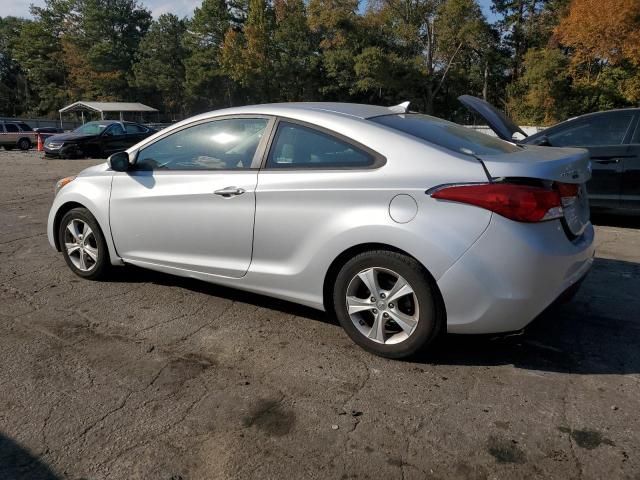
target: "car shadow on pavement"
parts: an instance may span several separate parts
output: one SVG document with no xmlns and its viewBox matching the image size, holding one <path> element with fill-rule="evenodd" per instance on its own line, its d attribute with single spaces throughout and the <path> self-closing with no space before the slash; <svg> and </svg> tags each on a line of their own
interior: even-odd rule
<svg viewBox="0 0 640 480">
<path fill-rule="evenodd" d="M 568 303 L 552 305 L 534 320 L 520 335 L 502 336 L 449 335 L 431 352 L 419 360 L 424 363 L 483 366 L 512 365 L 519 368 L 542 371 L 581 374 L 640 374 L 640 306 L 640 264 L 631 262 L 598 258 L 577 296 Z"/>
<path fill-rule="evenodd" d="M 202 281 L 163 273 L 128 265 L 121 268 L 115 268 L 108 281 L 114 282 L 151 283 L 166 286 L 179 286 L 193 292 L 214 296 L 280 312 L 326 323 L 338 325 L 338 321 L 324 312 L 305 306 L 267 296 L 209 283 Z"/>
<path fill-rule="evenodd" d="M 582 374 L 617 374 L 640 373 L 640 301 L 637 294 L 640 290 L 640 263 L 598 258 L 577 296 L 571 302 L 551 306 L 534 320 L 520 335 L 446 335 L 426 352 L 409 361 L 426 364 L 482 366 L 513 365 L 519 368 L 543 371 Z M 195 292 L 254 305 L 307 319 L 339 326 L 334 316 L 311 308 L 261 295 L 130 266 L 116 270 L 111 280 L 115 282 L 144 283 L 181 287 Z"/>
<path fill-rule="evenodd" d="M 10 438 L 0 433 L 0 478 L 10 480 L 55 480 L 60 479 L 48 466 L 26 449 Z"/>
</svg>

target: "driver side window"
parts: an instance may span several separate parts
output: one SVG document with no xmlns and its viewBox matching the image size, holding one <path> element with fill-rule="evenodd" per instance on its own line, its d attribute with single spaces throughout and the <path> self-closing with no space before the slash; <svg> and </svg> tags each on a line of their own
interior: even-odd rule
<svg viewBox="0 0 640 480">
<path fill-rule="evenodd" d="M 161 139 L 140 151 L 136 161 L 136 170 L 213 170 L 250 169 L 254 155 L 264 134 L 268 120 L 263 118 L 236 118 L 207 122 L 183 129 Z"/>
</svg>

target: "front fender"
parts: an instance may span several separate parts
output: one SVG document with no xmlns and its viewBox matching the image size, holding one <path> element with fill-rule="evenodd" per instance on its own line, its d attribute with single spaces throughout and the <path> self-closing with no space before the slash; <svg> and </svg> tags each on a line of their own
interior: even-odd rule
<svg viewBox="0 0 640 480">
<path fill-rule="evenodd" d="M 57 234 L 56 224 L 64 213 L 77 204 L 85 208 L 93 215 L 100 227 L 105 238 L 112 264 L 119 265 L 123 263 L 117 253 L 113 241 L 109 221 L 109 202 L 111 190 L 112 172 L 106 172 L 102 175 L 88 177 L 80 176 L 62 188 L 54 200 L 48 217 L 47 232 L 49 243 L 56 250 L 60 250 L 56 240 Z"/>
</svg>

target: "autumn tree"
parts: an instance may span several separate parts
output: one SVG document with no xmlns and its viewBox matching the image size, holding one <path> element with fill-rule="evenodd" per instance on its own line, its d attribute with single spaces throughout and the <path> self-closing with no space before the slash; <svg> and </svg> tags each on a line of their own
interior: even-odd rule
<svg viewBox="0 0 640 480">
<path fill-rule="evenodd" d="M 575 85 L 590 93 L 592 107 L 603 108 L 603 94 L 605 104 L 617 103 L 611 97 L 611 83 L 617 83 L 617 94 L 628 102 L 637 103 L 640 99 L 640 3 L 636 0 L 612 0 L 605 2 L 594 0 L 573 0 L 569 7 L 568 14 L 560 23 L 555 31 L 557 41 L 569 49 L 571 72 Z"/>
<path fill-rule="evenodd" d="M 274 52 L 272 42 L 274 27 L 274 14 L 272 6 L 265 0 L 249 0 L 248 14 L 244 26 L 241 30 L 232 28 L 227 31 L 223 44 L 221 54 L 221 63 L 223 72 L 236 82 L 243 88 L 245 102 L 271 102 L 275 96 L 273 79 L 274 69 Z"/>
</svg>

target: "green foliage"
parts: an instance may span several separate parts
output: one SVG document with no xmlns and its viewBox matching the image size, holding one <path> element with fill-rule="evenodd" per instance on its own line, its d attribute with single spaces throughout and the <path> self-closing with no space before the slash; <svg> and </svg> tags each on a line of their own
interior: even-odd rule
<svg viewBox="0 0 640 480">
<path fill-rule="evenodd" d="M 570 88 L 567 68 L 568 62 L 564 54 L 558 49 L 530 49 L 524 56 L 524 74 L 509 87 L 509 107 L 511 115 L 522 123 L 537 125 L 549 125 L 567 117 L 569 103 L 565 101 L 570 94 Z"/>
<path fill-rule="evenodd" d="M 66 62 L 69 67 L 70 88 L 75 96 L 87 97 L 105 100 L 123 100 L 133 79 L 131 74 L 136 52 L 151 23 L 151 14 L 135 0 L 72 0 L 69 4 L 70 9 L 63 19 L 66 27 L 63 39 L 63 48 Z"/>
<path fill-rule="evenodd" d="M 185 69 L 184 60 L 187 55 L 187 51 L 183 43 L 183 38 L 186 31 L 186 22 L 171 14 L 163 14 L 151 25 L 148 34 L 141 40 L 133 70 L 135 77 L 135 85 L 139 87 L 149 96 L 153 99 L 157 99 L 167 113 L 179 113 L 183 111 L 185 96 Z"/>
<path fill-rule="evenodd" d="M 13 116 L 18 111 L 25 109 L 28 96 L 28 92 L 26 88 L 25 77 L 24 72 L 15 57 L 15 53 L 19 43 L 20 32 L 27 21 L 13 17 L 7 17 L 3 19 L 0 17 L 0 111 L 13 112 Z"/>
<path fill-rule="evenodd" d="M 226 33 L 232 24 L 234 18 L 238 21 L 245 13 L 239 14 L 237 8 L 233 9 L 239 17 L 234 17 L 224 0 L 204 0 L 199 8 L 195 9 L 193 17 L 189 23 L 184 39 L 185 48 L 189 51 L 184 60 L 185 66 L 186 105 L 189 110 L 199 112 L 231 104 L 230 84 L 222 71 L 219 57 Z"/>
<path fill-rule="evenodd" d="M 154 20 L 139 0 L 45 0 L 45 6 L 32 8 L 33 20 L 0 18 L 0 114 L 54 115 L 61 106 L 80 99 L 145 101 L 176 118 L 227 106 L 275 101 L 316 101 L 327 100 L 393 104 L 410 99 L 412 108 L 467 123 L 471 118 L 456 100 L 461 93 L 482 96 L 523 123 L 552 123 L 583 112 L 629 105 L 640 100 L 640 17 L 636 0 L 493 0 L 492 7 L 499 20 L 489 25 L 477 0 L 370 0 L 365 4 L 355 0 L 204 0 L 188 20 L 167 13 Z M 622 42 L 618 45 L 615 25 L 620 25 Z"/>
</svg>

